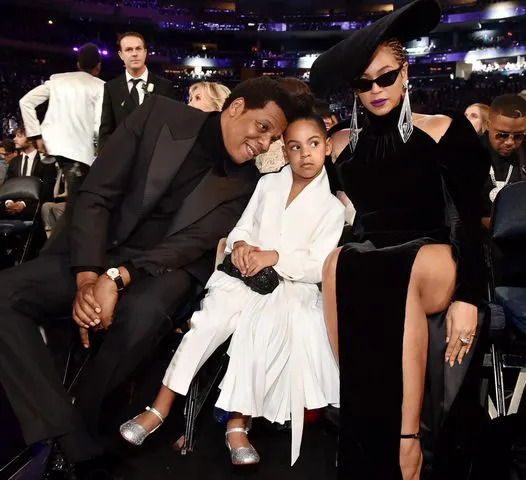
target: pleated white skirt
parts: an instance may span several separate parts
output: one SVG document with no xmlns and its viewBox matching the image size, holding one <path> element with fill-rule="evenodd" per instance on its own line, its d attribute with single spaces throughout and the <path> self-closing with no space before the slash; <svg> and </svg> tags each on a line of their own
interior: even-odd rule
<svg viewBox="0 0 526 480">
<path fill-rule="evenodd" d="M 232 335 L 229 351 L 230 361 L 225 375 L 220 385 L 221 391 L 216 405 L 224 410 L 237 412 L 254 417 L 264 417 L 272 422 L 292 421 L 292 441 L 291 464 L 299 457 L 303 424 L 303 410 L 339 404 L 339 371 L 330 348 L 322 310 L 321 295 L 316 285 L 282 280 L 277 288 L 269 295 L 261 295 L 252 291 L 239 280 L 216 271 L 209 280 L 207 287 L 209 291 L 202 303 L 202 308 L 192 316 L 191 329 L 184 337 L 166 373 L 163 383 L 173 391 L 185 395 L 193 376 L 214 350 Z"/>
</svg>

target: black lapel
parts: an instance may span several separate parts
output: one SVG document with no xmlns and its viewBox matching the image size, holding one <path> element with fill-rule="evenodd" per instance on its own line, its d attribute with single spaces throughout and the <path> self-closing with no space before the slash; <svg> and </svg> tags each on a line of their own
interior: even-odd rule
<svg viewBox="0 0 526 480">
<path fill-rule="evenodd" d="M 144 214 L 148 212 L 165 192 L 195 143 L 197 135 L 186 139 L 174 139 L 172 134 L 168 125 L 164 124 L 159 134 L 148 170 L 144 193 L 142 212 Z"/>
<path fill-rule="evenodd" d="M 32 176 L 36 176 L 36 172 L 38 165 L 39 167 L 40 159 L 40 153 L 37 152 L 33 162 L 30 174 Z"/>
<path fill-rule="evenodd" d="M 252 192 L 257 179 L 251 180 L 244 178 L 231 178 L 218 175 L 210 171 L 201 181 L 195 189 L 186 197 L 173 220 L 168 232 L 169 236 L 192 224 L 226 201 L 235 199 L 248 194 Z"/>
</svg>

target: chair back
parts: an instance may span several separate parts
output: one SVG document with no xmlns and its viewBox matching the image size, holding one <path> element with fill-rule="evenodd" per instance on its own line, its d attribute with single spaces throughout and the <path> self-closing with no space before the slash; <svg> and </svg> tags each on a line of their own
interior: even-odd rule
<svg viewBox="0 0 526 480">
<path fill-rule="evenodd" d="M 41 189 L 43 181 L 39 178 L 34 176 L 24 176 L 22 177 L 15 177 L 7 179 L 4 184 L 0 186 L 0 202 L 3 202 L 9 199 L 16 200 L 32 200 L 39 201 Z"/>
<path fill-rule="evenodd" d="M 491 233 L 492 253 L 492 263 L 495 286 L 507 286 L 522 287 L 526 286 L 526 180 L 508 185 L 501 190 L 495 200 L 493 208 Z"/>
</svg>

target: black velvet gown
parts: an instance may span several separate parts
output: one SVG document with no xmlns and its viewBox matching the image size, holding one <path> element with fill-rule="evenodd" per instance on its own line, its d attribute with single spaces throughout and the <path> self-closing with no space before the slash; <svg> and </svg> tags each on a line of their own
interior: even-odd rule
<svg viewBox="0 0 526 480">
<path fill-rule="evenodd" d="M 402 393 L 402 345 L 407 291 L 412 265 L 420 247 L 426 244 L 451 244 L 457 265 L 457 285 L 453 299 L 477 305 L 480 301 L 482 260 L 480 246 L 480 193 L 489 169 L 489 160 L 469 122 L 462 116 L 454 116 L 451 125 L 438 143 L 416 126 L 407 144 L 402 142 L 397 129 L 400 106 L 382 118 L 368 113 L 354 155 L 340 155 L 337 163 L 344 189 L 358 211 L 352 233 L 356 242 L 344 245 L 338 260 L 336 289 L 337 297 L 341 386 L 340 436 L 338 463 L 338 479 L 377 480 L 402 479 L 399 464 Z M 473 349 L 461 366 L 444 369 L 445 331 L 442 317 L 436 326 L 430 317 L 430 351 L 435 356 L 428 358 L 428 371 L 434 369 L 434 410 L 439 425 L 457 393 L 472 355 Z M 451 387 L 442 388 L 451 372 L 455 378 Z"/>
</svg>

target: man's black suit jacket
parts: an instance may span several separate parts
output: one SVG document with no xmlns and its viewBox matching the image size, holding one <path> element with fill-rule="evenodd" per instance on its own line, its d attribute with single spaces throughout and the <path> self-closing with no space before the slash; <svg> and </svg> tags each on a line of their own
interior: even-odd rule
<svg viewBox="0 0 526 480">
<path fill-rule="evenodd" d="M 74 209 L 69 239 L 72 267 L 89 267 L 107 268 L 107 253 L 109 249 L 125 249 L 130 235 L 150 214 L 166 192 L 195 143 L 199 132 L 208 114 L 162 96 L 152 95 L 124 121 L 110 138 L 101 154 L 95 161 L 79 192 Z M 146 251 L 141 251 L 129 259 L 135 267 L 157 277 L 170 270 L 184 269 L 204 284 L 213 270 L 215 249 L 220 238 L 226 236 L 235 225 L 247 204 L 259 178 L 259 172 L 253 163 L 244 167 L 242 176 L 228 177 L 212 168 L 184 200 L 174 216 L 163 241 Z"/>
<path fill-rule="evenodd" d="M 130 95 L 125 73 L 105 83 L 101 120 L 99 131 L 98 150 L 99 152 L 110 136 L 127 116 L 137 107 Z M 175 99 L 175 90 L 172 83 L 168 80 L 148 72 L 148 77 L 147 84 L 152 83 L 154 87 L 153 93 Z"/>
<path fill-rule="evenodd" d="M 53 200 L 53 190 L 57 175 L 57 170 L 54 164 L 45 164 L 40 161 L 40 154 L 37 153 L 32 166 L 31 175 L 40 178 L 42 182 L 40 197 L 40 204 Z M 18 218 L 29 219 L 33 217 L 36 207 L 36 202 L 28 200 L 24 200 L 26 204 L 24 211 L 18 216 L 8 215 L 5 211 L 5 204 L 0 205 L 0 215 L 4 218 Z M 7 172 L 6 179 L 23 176 L 21 171 L 23 156 L 19 155 L 10 161 Z M 12 201 L 22 200 L 13 198 Z"/>
</svg>

